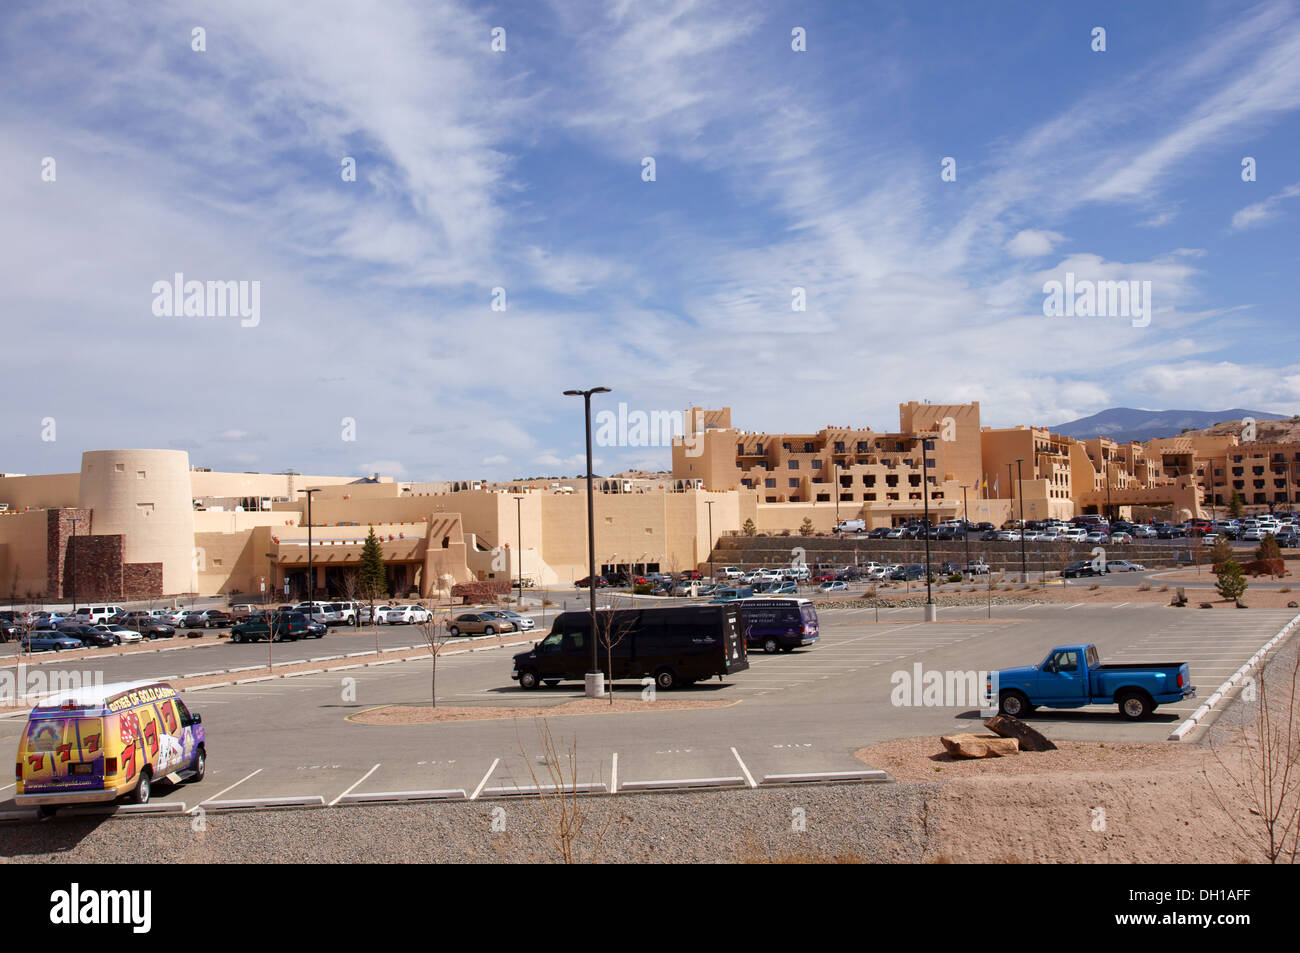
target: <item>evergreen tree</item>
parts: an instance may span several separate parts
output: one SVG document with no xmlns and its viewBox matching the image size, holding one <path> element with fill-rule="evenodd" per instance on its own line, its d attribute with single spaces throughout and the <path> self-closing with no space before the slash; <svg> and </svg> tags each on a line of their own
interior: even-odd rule
<svg viewBox="0 0 1300 953">
<path fill-rule="evenodd" d="M 1229 560 L 1234 558 L 1234 551 L 1229 541 L 1225 538 L 1219 538 L 1213 545 L 1210 551 L 1210 556 L 1212 565 L 1219 565 L 1225 563 Z"/>
<path fill-rule="evenodd" d="M 1248 585 L 1240 564 L 1231 556 L 1227 561 L 1221 564 L 1216 573 L 1218 580 L 1216 584 L 1216 588 L 1221 597 L 1226 600 L 1239 601 L 1246 590 Z"/>
<path fill-rule="evenodd" d="M 363 548 L 358 583 L 358 591 L 370 604 L 372 626 L 374 623 L 374 604 L 376 599 L 385 597 L 387 589 L 387 577 L 380 542 L 371 526 Z"/>
<path fill-rule="evenodd" d="M 746 519 L 742 527 L 742 530 L 745 536 L 753 537 L 756 532 L 756 526 L 753 519 Z"/>
<path fill-rule="evenodd" d="M 1272 533 L 1266 533 L 1263 539 L 1255 552 L 1255 558 L 1258 560 L 1281 559 L 1281 555 L 1280 548 L 1275 537 Z"/>
<path fill-rule="evenodd" d="M 813 521 L 809 518 L 805 517 L 802 522 L 799 532 L 801 536 L 809 536 L 813 534 L 814 530 Z"/>
<path fill-rule="evenodd" d="M 1244 513 L 1244 508 L 1243 501 L 1239 492 L 1234 489 L 1228 508 L 1230 517 L 1237 519 L 1243 518 Z"/>
</svg>

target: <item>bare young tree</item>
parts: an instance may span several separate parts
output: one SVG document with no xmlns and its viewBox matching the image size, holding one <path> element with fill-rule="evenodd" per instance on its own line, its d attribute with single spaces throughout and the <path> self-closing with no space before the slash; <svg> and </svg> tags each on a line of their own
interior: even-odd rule
<svg viewBox="0 0 1300 953">
<path fill-rule="evenodd" d="M 1235 758 L 1215 747 L 1215 757 L 1235 786 L 1246 794 L 1250 817 L 1242 817 L 1228 805 L 1211 782 L 1211 792 L 1236 828 L 1274 864 L 1282 860 L 1295 864 L 1300 847 L 1300 706 L 1297 691 L 1300 686 L 1300 652 L 1289 668 L 1265 663 L 1253 684 L 1257 706 L 1252 720 L 1243 724 L 1238 733 Z"/>
<path fill-rule="evenodd" d="M 628 613 L 618 611 L 625 608 L 632 608 L 634 604 L 629 600 L 627 606 L 621 605 L 618 596 L 612 596 L 608 608 L 596 611 L 596 636 L 598 643 L 604 650 L 606 658 L 606 690 L 610 705 L 613 706 L 614 680 L 612 660 L 613 650 L 625 640 L 635 626 L 635 619 Z"/>
<path fill-rule="evenodd" d="M 435 613 L 428 622 L 418 623 L 416 627 L 431 652 L 431 706 L 436 709 L 437 704 L 436 687 L 436 674 L 438 658 L 443 647 L 451 637 L 448 631 L 448 615 L 440 613 Z"/>
<path fill-rule="evenodd" d="M 564 864 L 591 863 L 596 860 L 611 817 L 608 812 L 604 823 L 596 831 L 593 842 L 585 857 L 582 853 L 583 835 L 591 818 L 591 801 L 581 790 L 578 751 L 576 737 L 562 752 L 551 730 L 547 718 L 537 718 L 536 723 L 543 771 L 540 777 L 521 740 L 519 748 L 542 807 L 548 838 Z"/>
</svg>

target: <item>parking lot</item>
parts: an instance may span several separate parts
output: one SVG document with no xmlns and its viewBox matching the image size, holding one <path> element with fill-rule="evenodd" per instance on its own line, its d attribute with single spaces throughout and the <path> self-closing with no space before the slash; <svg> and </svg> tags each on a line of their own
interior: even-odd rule
<svg viewBox="0 0 1300 953">
<path fill-rule="evenodd" d="M 1213 690 L 1295 615 L 1287 609 L 1208 614 L 1157 606 L 997 606 L 990 620 L 983 609 L 948 609 L 935 624 L 919 622 L 917 608 L 873 609 L 824 610 L 821 643 L 787 655 L 750 654 L 751 668 L 724 683 L 715 681 L 658 697 L 711 699 L 725 704 L 718 708 L 559 716 L 545 719 L 561 753 L 576 745 L 579 781 L 611 794 L 671 786 L 755 787 L 803 778 L 873 777 L 853 753 L 859 747 L 899 737 L 940 734 L 979 727 L 975 707 L 914 707 L 892 703 L 895 672 L 986 670 L 1039 662 L 1057 643 L 1096 642 L 1103 661 L 1188 661 L 1200 698 L 1162 707 L 1145 723 L 1124 722 L 1112 706 L 1034 714 L 1032 724 L 1057 740 L 1162 741 Z M 400 793 L 417 798 L 492 798 L 551 782 L 541 756 L 538 714 L 583 694 L 580 683 L 523 693 L 509 677 L 514 646 L 449 654 L 437 666 L 440 706 L 519 706 L 522 717 L 381 727 L 348 721 L 348 716 L 378 706 L 428 703 L 431 668 L 428 659 L 187 692 L 187 702 L 204 717 L 209 739 L 208 773 L 202 784 L 155 788 L 154 803 L 180 802 L 215 809 L 267 798 L 330 805 Z M 267 647 L 223 645 L 78 663 L 81 667 L 102 664 L 105 680 L 198 674 L 243 652 L 251 665 L 264 660 Z M 325 640 L 275 646 L 276 652 L 323 656 L 342 642 L 364 643 L 369 639 L 332 633 Z M 16 751 L 23 718 L 0 718 L 0 745 Z M 621 682 L 619 692 L 637 698 L 641 686 Z M 409 645 L 409 631 L 383 636 Z M 0 794 L 12 799 L 12 782 Z"/>
</svg>

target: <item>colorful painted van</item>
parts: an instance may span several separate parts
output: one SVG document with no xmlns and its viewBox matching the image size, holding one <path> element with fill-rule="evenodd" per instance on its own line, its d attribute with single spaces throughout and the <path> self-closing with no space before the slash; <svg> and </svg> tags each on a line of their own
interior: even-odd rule
<svg viewBox="0 0 1300 953">
<path fill-rule="evenodd" d="M 45 814 L 61 805 L 111 801 L 125 794 L 133 803 L 147 803 L 154 782 L 159 779 L 200 781 L 204 776 L 206 759 L 205 732 L 199 716 L 190 712 L 169 682 L 119 682 L 72 690 L 47 697 L 32 710 L 18 748 L 16 770 L 16 804 L 39 806 Z"/>
</svg>

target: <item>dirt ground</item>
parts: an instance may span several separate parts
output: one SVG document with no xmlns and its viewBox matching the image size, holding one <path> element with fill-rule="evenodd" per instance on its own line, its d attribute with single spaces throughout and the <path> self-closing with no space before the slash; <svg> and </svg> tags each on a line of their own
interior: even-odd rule
<svg viewBox="0 0 1300 953">
<path fill-rule="evenodd" d="M 1253 775 L 1237 747 L 1214 748 L 1166 743 L 1060 743 L 1060 750 L 980 760 L 953 760 L 935 737 L 893 741 L 861 749 L 855 755 L 865 763 L 885 770 L 900 782 L 942 782 L 925 807 L 927 861 L 943 863 L 1266 863 L 1262 829 L 1246 782 Z"/>
</svg>

